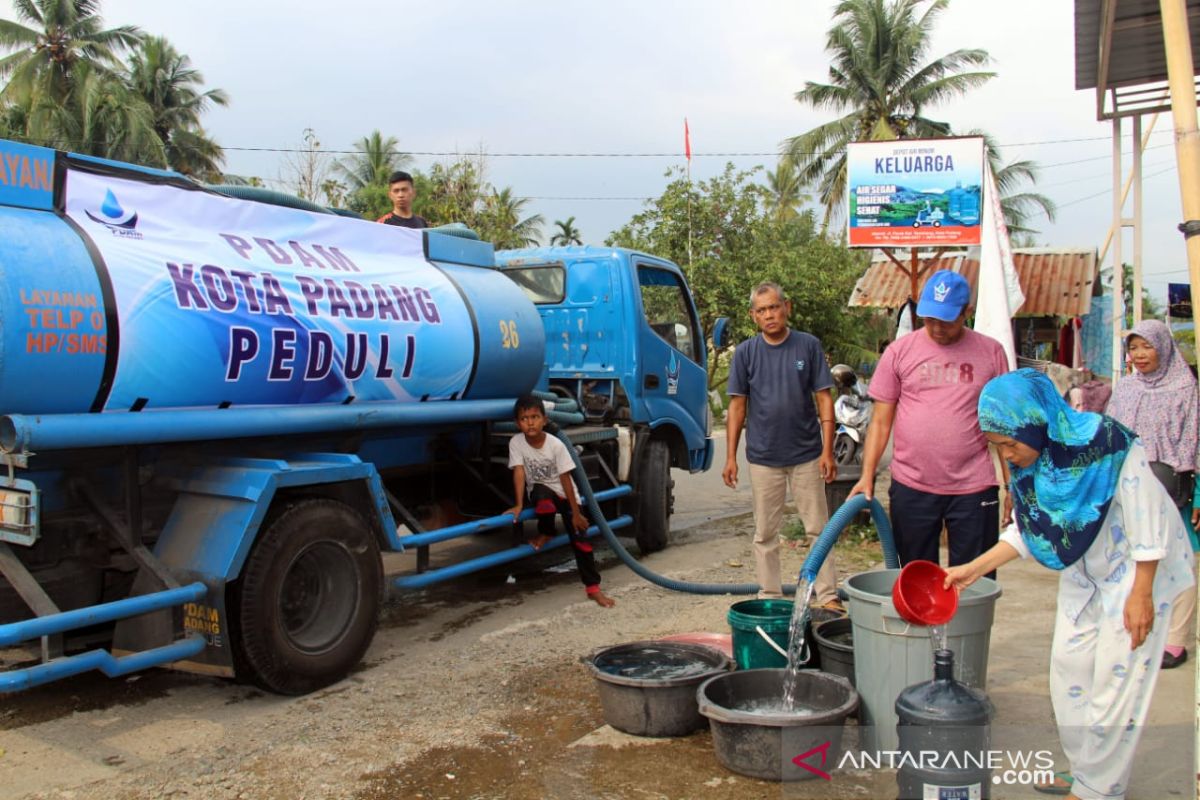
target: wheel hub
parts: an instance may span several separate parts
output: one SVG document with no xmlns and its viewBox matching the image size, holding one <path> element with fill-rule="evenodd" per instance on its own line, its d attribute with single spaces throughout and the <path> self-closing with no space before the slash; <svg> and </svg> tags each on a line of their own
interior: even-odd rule
<svg viewBox="0 0 1200 800">
<path fill-rule="evenodd" d="M 310 653 L 322 652 L 334 646 L 341 637 L 355 612 L 357 600 L 355 564 L 350 554 L 337 543 L 321 542 L 300 552 L 289 567 L 281 587 L 279 601 L 280 615 L 284 632 L 297 649 Z"/>
</svg>

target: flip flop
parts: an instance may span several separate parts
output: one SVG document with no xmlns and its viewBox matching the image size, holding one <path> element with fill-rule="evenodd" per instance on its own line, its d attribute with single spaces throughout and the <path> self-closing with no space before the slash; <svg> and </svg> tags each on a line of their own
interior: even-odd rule
<svg viewBox="0 0 1200 800">
<path fill-rule="evenodd" d="M 1039 785 L 1033 785 L 1033 789 L 1038 792 L 1044 794 L 1060 796 L 1065 796 L 1071 794 L 1073 787 L 1073 778 L 1070 772 L 1062 771 L 1054 773 L 1055 782 L 1051 784 Z M 1063 785 L 1059 785 L 1057 781 L 1062 781 Z"/>
</svg>

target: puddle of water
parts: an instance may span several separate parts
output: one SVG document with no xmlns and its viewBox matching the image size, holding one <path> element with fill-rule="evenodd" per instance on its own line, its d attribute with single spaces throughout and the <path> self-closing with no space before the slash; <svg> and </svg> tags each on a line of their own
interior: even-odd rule
<svg viewBox="0 0 1200 800">
<path fill-rule="evenodd" d="M 393 800 L 397 798 L 482 798 L 512 800 L 595 800 L 599 798 L 703 798 L 707 800 L 743 800 L 747 798 L 814 797 L 843 800 L 885 796 L 896 789 L 892 771 L 884 770 L 857 773 L 818 787 L 820 793 L 809 794 L 815 782 L 805 782 L 805 792 L 729 772 L 716 761 L 711 733 L 706 729 L 686 737 L 646 738 L 617 734 L 611 745 L 571 746 L 605 724 L 591 673 L 579 664 L 562 662 L 529 672 L 515 693 L 504 697 L 504 702 L 520 710 L 501 719 L 502 733 L 488 734 L 478 745 L 437 747 L 417 757 L 362 776 L 354 800 Z"/>
</svg>

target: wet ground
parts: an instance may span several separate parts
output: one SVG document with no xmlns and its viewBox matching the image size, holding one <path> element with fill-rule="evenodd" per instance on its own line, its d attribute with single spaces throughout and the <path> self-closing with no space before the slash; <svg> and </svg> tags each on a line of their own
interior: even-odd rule
<svg viewBox="0 0 1200 800">
<path fill-rule="evenodd" d="M 359 800 L 390 800 L 401 796 L 434 800 L 457 798 L 507 798 L 511 800 L 586 800 L 592 798 L 710 798 L 714 800 L 744 800 L 751 798 L 804 798 L 819 790 L 815 782 L 786 786 L 736 775 L 715 764 L 712 737 L 707 729 L 685 737 L 654 739 L 629 736 L 606 727 L 591 675 L 569 662 L 527 675 L 528 683 L 519 693 L 520 711 L 505 719 L 509 733 L 491 736 L 481 747 L 440 748 L 424 755 L 418 764 L 401 766 L 365 776 L 353 796 Z M 842 777 L 819 789 L 821 798 L 883 797 L 893 787 L 886 775 L 878 778 L 880 795 L 865 795 L 867 785 Z"/>
</svg>

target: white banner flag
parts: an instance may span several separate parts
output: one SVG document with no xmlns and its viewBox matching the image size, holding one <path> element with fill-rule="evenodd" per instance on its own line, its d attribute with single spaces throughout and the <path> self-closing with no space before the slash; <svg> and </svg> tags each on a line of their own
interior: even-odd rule
<svg viewBox="0 0 1200 800">
<path fill-rule="evenodd" d="M 1016 353 L 1011 321 L 1013 316 L 1023 304 L 1025 299 L 1016 270 L 1008 230 L 1003 218 L 997 186 L 989 164 L 985 160 L 984 196 L 979 264 L 979 277 L 974 329 L 997 340 L 1004 347 L 1011 370 L 1016 368 Z"/>
</svg>

